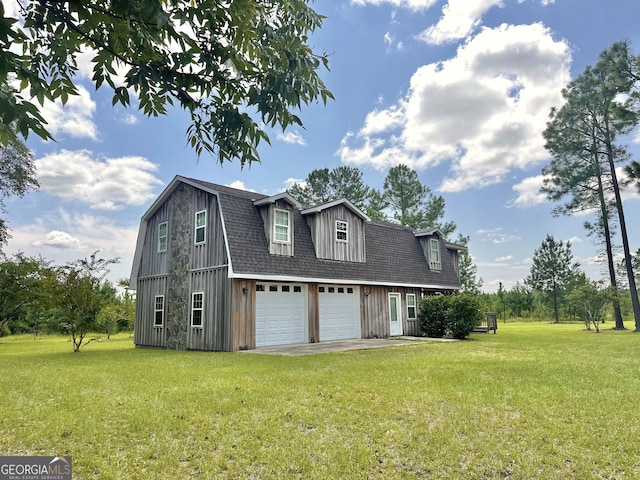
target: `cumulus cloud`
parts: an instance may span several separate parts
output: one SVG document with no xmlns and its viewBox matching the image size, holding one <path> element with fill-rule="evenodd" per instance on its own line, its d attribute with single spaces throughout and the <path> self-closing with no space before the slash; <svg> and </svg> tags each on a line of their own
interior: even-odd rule
<svg viewBox="0 0 640 480">
<path fill-rule="evenodd" d="M 369 4 L 378 6 L 386 4 L 401 8 L 407 8 L 414 11 L 427 9 L 436 4 L 440 0 L 352 0 L 352 4 L 363 6 Z"/>
<path fill-rule="evenodd" d="M 500 263 L 503 262 L 507 262 L 513 259 L 513 256 L 511 255 L 505 255 L 507 256 L 502 256 L 495 259 L 495 261 Z"/>
<path fill-rule="evenodd" d="M 495 244 L 501 244 L 509 242 L 521 240 L 522 238 L 519 236 L 512 234 L 503 233 L 502 228 L 497 228 L 493 229 L 481 229 L 476 232 L 482 241 L 488 241 Z"/>
<path fill-rule="evenodd" d="M 503 5 L 503 0 L 479 0 L 472 2 L 465 0 L 450 0 L 442 9 L 442 16 L 437 24 L 431 26 L 419 35 L 418 38 L 430 44 L 440 44 L 464 38 L 473 32 L 481 23 L 481 19 L 483 14 L 492 7 Z"/>
<path fill-rule="evenodd" d="M 78 201 L 89 204 L 92 209 L 103 210 L 119 210 L 128 205 L 141 205 L 155 197 L 154 187 L 163 183 L 152 174 L 157 170 L 157 166 L 143 157 L 95 158 L 91 152 L 86 150 L 76 151 L 62 150 L 42 157 L 34 162 L 36 167 L 41 190 L 69 201 Z"/>
<path fill-rule="evenodd" d="M 532 177 L 526 178 L 511 188 L 519 195 L 508 205 L 522 208 L 531 207 L 546 202 L 547 200 L 546 194 L 540 192 L 540 188 L 542 187 L 544 178 L 543 175 L 538 175 Z"/>
<path fill-rule="evenodd" d="M 54 102 L 46 101 L 40 111 L 47 122 L 47 128 L 51 134 L 55 137 L 59 135 L 67 135 L 77 138 L 83 138 L 98 139 L 97 128 L 93 120 L 93 115 L 96 109 L 96 105 L 89 93 L 82 85 L 76 85 L 78 95 L 74 95 L 70 96 L 65 106 L 60 101 Z"/>
<path fill-rule="evenodd" d="M 527 25 L 503 25 L 496 29 L 485 28 L 459 48 L 455 57 L 445 61 L 422 66 L 412 75 L 408 94 L 394 105 L 384 110 L 376 109 L 368 114 L 360 131 L 346 133 L 337 152 L 345 164 L 370 165 L 381 170 L 402 162 L 415 169 L 423 169 L 445 162 L 451 163 L 450 175 L 443 180 L 439 190 L 452 192 L 482 187 L 501 182 L 511 170 L 528 168 L 548 158 L 541 133 L 545 128 L 550 108 L 562 102 L 560 91 L 570 80 L 570 51 L 566 42 L 555 40 L 548 28 L 540 24 Z"/>
<path fill-rule="evenodd" d="M 88 247 L 82 244 L 82 242 L 77 238 L 64 231 L 55 230 L 47 233 L 44 239 L 33 240 L 30 245 L 38 247 L 45 246 L 66 250 L 71 250 L 76 251 L 85 249 Z"/>
<path fill-rule="evenodd" d="M 277 139 L 289 144 L 306 145 L 306 142 L 300 133 L 297 130 L 293 132 L 279 133 L 277 135 Z"/>
</svg>

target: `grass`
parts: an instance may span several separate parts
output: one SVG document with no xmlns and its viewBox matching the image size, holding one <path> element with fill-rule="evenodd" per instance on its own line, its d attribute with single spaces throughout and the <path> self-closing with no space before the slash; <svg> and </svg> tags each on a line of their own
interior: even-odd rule
<svg viewBox="0 0 640 480">
<path fill-rule="evenodd" d="M 499 324 L 498 335 L 473 335 L 471 340 L 454 343 L 426 342 L 410 346 L 299 357 L 289 357 L 228 353 L 180 352 L 133 348 L 131 338 L 125 335 L 89 345 L 75 355 L 67 338 L 17 336 L 0 339 L 0 455 L 72 455 L 74 478 L 211 478 L 534 479 L 630 479 L 640 477 L 639 436 L 640 334 L 604 330 L 599 334 L 585 332 L 580 324 Z"/>
</svg>

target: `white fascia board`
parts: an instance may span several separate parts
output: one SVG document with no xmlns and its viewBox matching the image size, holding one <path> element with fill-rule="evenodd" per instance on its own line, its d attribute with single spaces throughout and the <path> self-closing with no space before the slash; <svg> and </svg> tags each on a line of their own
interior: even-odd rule
<svg viewBox="0 0 640 480">
<path fill-rule="evenodd" d="M 270 204 L 282 199 L 288 202 L 289 204 L 298 209 L 302 208 L 301 204 L 287 192 L 283 192 L 278 194 L 253 201 L 254 206 L 258 206 Z"/>
<path fill-rule="evenodd" d="M 333 284 L 356 285 L 384 286 L 429 289 L 450 290 L 460 290 L 460 287 L 426 284 L 399 283 L 389 282 L 380 282 L 361 280 L 350 280 L 325 278 L 305 277 L 281 275 L 244 274 L 231 274 L 231 271 L 228 278 L 233 278 L 251 280 L 256 280 L 268 282 L 287 282 Z"/>
<path fill-rule="evenodd" d="M 301 211 L 302 215 L 321 212 L 321 211 L 341 204 L 344 204 L 357 215 L 365 221 L 370 223 L 371 218 L 363 212 L 351 202 L 347 199 L 344 198 L 307 208 Z"/>
</svg>

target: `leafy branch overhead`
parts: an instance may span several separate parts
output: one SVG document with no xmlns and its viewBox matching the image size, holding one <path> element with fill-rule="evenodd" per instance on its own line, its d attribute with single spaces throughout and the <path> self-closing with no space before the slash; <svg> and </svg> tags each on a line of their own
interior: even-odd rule
<svg viewBox="0 0 640 480">
<path fill-rule="evenodd" d="M 302 105 L 334 98 L 317 73 L 322 68 L 328 69 L 328 55 L 315 53 L 308 43 L 310 35 L 321 26 L 324 18 L 301 0 L 236 0 L 222 3 L 212 0 L 193 2 L 170 0 L 98 0 L 90 2 L 20 2 L 24 22 L 21 27 L 17 18 L 7 18 L 0 2 L 0 84 L 11 88 L 0 90 L 0 141 L 5 145 L 15 138 L 14 127 L 25 139 L 31 131 L 45 139 L 51 138 L 39 109 L 46 100 L 67 102 L 70 96 L 77 94 L 78 55 L 90 51 L 93 55 L 93 81 L 96 88 L 107 86 L 113 91 L 112 103 L 130 106 L 135 92 L 139 109 L 149 116 L 165 115 L 168 106 L 176 104 L 191 114 L 191 124 L 187 130 L 187 141 L 200 156 L 204 151 L 215 155 L 220 163 L 238 159 L 241 165 L 259 160 L 257 148 L 261 141 L 270 141 L 262 125 L 285 128 L 303 123 L 296 113 Z"/>
</svg>

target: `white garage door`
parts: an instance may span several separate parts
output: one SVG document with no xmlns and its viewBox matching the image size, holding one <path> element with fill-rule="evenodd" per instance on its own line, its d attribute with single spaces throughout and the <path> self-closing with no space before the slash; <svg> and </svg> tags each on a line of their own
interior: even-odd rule
<svg viewBox="0 0 640 480">
<path fill-rule="evenodd" d="M 306 326 L 307 322 L 306 307 L 306 286 L 298 284 L 257 283 L 256 288 L 256 346 L 278 345 L 308 342 Z"/>
<path fill-rule="evenodd" d="M 360 302 L 359 287 L 332 285 L 322 285 L 318 287 L 319 289 L 319 307 L 320 341 L 361 338 L 360 313 Z"/>
</svg>

